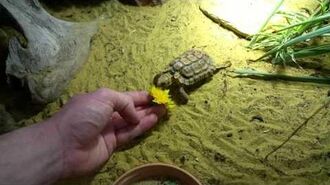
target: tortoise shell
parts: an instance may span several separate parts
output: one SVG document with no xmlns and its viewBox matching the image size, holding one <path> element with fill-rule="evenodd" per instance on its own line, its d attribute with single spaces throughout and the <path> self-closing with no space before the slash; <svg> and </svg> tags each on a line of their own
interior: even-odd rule
<svg viewBox="0 0 330 185">
<path fill-rule="evenodd" d="M 180 56 L 172 61 L 169 65 L 168 71 L 170 72 L 170 73 L 178 83 L 182 85 L 189 86 L 193 85 L 199 82 L 212 76 L 217 70 L 217 69 L 213 64 L 213 63 L 211 59 L 205 52 L 193 49 L 192 49 L 185 52 Z"/>
<path fill-rule="evenodd" d="M 185 52 L 177 58 L 174 59 L 169 65 L 166 70 L 158 74 L 154 78 L 154 84 L 159 87 L 167 89 L 171 89 L 171 92 L 175 91 L 179 95 L 180 101 L 184 104 L 188 102 L 188 95 L 185 91 L 185 87 L 189 86 L 202 85 L 198 82 L 204 82 L 204 80 L 210 78 L 217 72 L 221 69 L 227 68 L 231 66 L 231 62 L 227 62 L 220 66 L 214 66 L 213 62 L 209 56 L 205 52 L 198 50 L 192 49 Z"/>
</svg>

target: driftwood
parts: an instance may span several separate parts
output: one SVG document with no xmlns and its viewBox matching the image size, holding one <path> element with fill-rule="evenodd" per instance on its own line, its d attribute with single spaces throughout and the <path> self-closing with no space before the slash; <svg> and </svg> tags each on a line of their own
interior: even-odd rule
<svg viewBox="0 0 330 185">
<path fill-rule="evenodd" d="M 31 94 L 33 100 L 40 103 L 46 103 L 52 101 L 58 97 L 67 85 L 77 70 L 87 59 L 90 47 L 90 43 L 91 37 L 97 32 L 97 26 L 96 22 L 88 23 L 74 23 L 60 20 L 52 16 L 44 10 L 37 0 L 0 0 L 0 9 L 10 15 L 15 20 L 22 31 L 27 41 L 27 47 L 25 48 L 20 44 L 17 38 L 12 38 L 9 43 L 9 54 L 6 63 L 6 74 L 20 79 L 23 85 L 27 86 Z"/>
</svg>

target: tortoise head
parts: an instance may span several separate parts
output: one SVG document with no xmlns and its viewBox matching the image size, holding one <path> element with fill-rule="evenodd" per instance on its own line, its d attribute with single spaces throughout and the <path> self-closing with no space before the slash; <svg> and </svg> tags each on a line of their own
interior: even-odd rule
<svg viewBox="0 0 330 185">
<path fill-rule="evenodd" d="M 164 73 L 157 74 L 154 78 L 154 82 L 153 80 L 155 86 L 165 88 L 169 88 L 173 83 L 174 82 L 173 75 L 172 75 L 168 72 Z"/>
</svg>

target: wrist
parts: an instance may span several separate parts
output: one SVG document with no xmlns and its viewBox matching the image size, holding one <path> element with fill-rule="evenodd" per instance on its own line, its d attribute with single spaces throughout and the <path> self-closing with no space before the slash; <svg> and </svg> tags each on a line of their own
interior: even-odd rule
<svg viewBox="0 0 330 185">
<path fill-rule="evenodd" d="M 63 170 L 61 146 L 60 139 L 55 125 L 48 121 L 36 124 L 29 127 L 23 128 L 4 135 L 0 137 L 0 148 L 1 152 L 0 159 L 0 168 L 2 169 L 0 173 L 0 181 L 5 182 L 4 184 L 50 184 L 61 178 L 61 174 Z"/>
<path fill-rule="evenodd" d="M 56 123 L 51 121 L 52 120 L 46 120 L 45 122 L 41 123 L 41 129 L 44 133 L 47 138 L 43 143 L 43 145 L 45 148 L 44 154 L 47 155 L 44 157 L 48 159 L 48 165 L 45 167 L 49 169 L 49 181 L 54 182 L 58 180 L 63 178 L 64 170 L 63 151 L 62 142 Z"/>
</svg>

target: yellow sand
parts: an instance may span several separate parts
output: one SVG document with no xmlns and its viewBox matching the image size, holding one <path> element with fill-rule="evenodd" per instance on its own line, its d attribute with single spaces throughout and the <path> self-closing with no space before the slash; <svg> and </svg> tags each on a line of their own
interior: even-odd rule
<svg viewBox="0 0 330 185">
<path fill-rule="evenodd" d="M 190 100 L 187 105 L 177 106 L 171 113 L 169 120 L 160 122 L 156 128 L 125 150 L 117 152 L 95 176 L 76 179 L 59 183 L 65 185 L 109 185 L 124 172 L 138 165 L 153 162 L 162 162 L 175 164 L 189 171 L 205 184 L 215 185 L 220 184 L 291 184 L 330 184 L 330 120 L 329 109 L 322 111 L 285 146 L 269 158 L 269 164 L 262 163 L 263 157 L 282 141 L 321 104 L 330 86 L 296 82 L 268 81 L 233 78 L 223 71 L 214 76 L 211 81 L 190 94 Z M 94 91 L 102 86 L 122 91 L 131 90 L 149 90 L 153 76 L 162 70 L 175 57 L 194 46 L 205 50 L 218 64 L 230 60 L 233 64 L 232 69 L 249 66 L 268 71 L 277 71 L 274 67 L 266 63 L 248 64 L 247 60 L 257 58 L 262 52 L 248 51 L 245 47 L 248 42 L 237 37 L 233 33 L 218 26 L 208 19 L 199 11 L 197 1 L 171 0 L 161 7 L 136 7 L 124 5 L 114 0 L 107 1 L 92 1 L 93 5 L 86 5 L 80 1 L 75 1 L 58 6 L 62 1 L 47 5 L 54 15 L 63 19 L 75 21 L 89 21 L 97 19 L 99 23 L 99 30 L 92 42 L 91 54 L 87 62 L 72 81 L 70 85 L 58 101 L 50 104 L 38 114 L 25 121 L 31 123 L 45 119 L 53 114 L 72 96 L 77 93 Z M 308 70 L 303 71 L 295 68 L 285 68 L 293 74 L 310 74 Z M 262 116 L 264 122 L 250 120 L 257 115 Z"/>
</svg>

